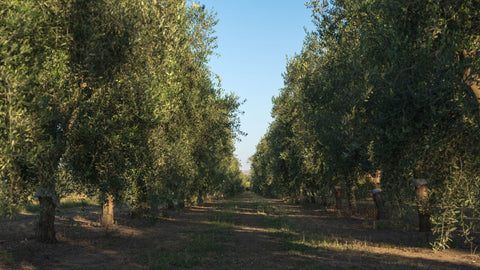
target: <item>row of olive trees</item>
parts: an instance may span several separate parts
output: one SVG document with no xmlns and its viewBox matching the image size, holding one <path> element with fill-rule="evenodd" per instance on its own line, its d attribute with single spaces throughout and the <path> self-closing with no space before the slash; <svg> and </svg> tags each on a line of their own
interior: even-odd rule
<svg viewBox="0 0 480 270">
<path fill-rule="evenodd" d="M 268 195 L 298 199 L 307 197 L 327 204 L 344 191 L 348 198 L 349 210 L 356 212 L 356 195 L 366 196 L 365 186 L 370 186 L 378 209 L 378 218 L 403 216 L 411 204 L 417 203 L 420 230 L 429 231 L 433 227 L 439 237 L 438 248 L 445 248 L 454 232 L 462 233 L 469 242 L 476 225 L 474 218 L 479 216 L 480 180 L 480 107 L 480 62 L 478 55 L 480 48 L 480 17 L 478 13 L 478 1 L 360 1 L 341 0 L 335 1 L 310 1 L 315 29 L 307 35 L 302 52 L 289 60 L 284 77 L 285 86 L 274 100 L 272 114 L 275 120 L 258 146 L 256 154 L 252 158 L 253 171 L 252 184 L 255 191 Z M 385 202 L 399 211 L 386 212 Z"/>
<path fill-rule="evenodd" d="M 16 207 L 36 197 L 40 204 L 40 217 L 37 230 L 37 240 L 45 242 L 55 242 L 54 221 L 59 189 L 67 187 L 98 195 L 103 205 L 102 223 L 107 227 L 113 224 L 113 202 L 129 202 L 134 216 L 149 216 L 159 203 L 174 205 L 200 202 L 209 195 L 220 194 L 239 189 L 231 187 L 240 183 L 239 165 L 233 154 L 235 137 L 239 134 L 238 109 L 240 104 L 236 96 L 224 93 L 207 66 L 209 58 L 216 46 L 213 28 L 216 23 L 214 16 L 197 5 L 175 0 L 143 1 L 120 0 L 28 1 L 1 0 L 0 5 L 0 156 L 0 199 L 2 214 L 13 214 Z"/>
</svg>

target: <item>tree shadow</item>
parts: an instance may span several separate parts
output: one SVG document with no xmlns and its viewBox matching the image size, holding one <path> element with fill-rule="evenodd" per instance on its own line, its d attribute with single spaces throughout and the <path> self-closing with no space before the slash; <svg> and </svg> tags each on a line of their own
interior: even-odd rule
<svg viewBox="0 0 480 270">
<path fill-rule="evenodd" d="M 468 258 L 469 252 L 456 251 L 434 254 L 430 249 L 411 246 L 404 236 L 399 240 L 402 233 L 370 231 L 359 226 L 359 220 L 336 217 L 323 212 L 305 209 L 294 205 L 285 205 L 279 201 L 272 201 L 246 194 L 233 199 L 169 212 L 165 217 L 160 216 L 151 221 L 129 219 L 129 212 L 120 210 L 116 213 L 117 226 L 112 230 L 105 230 L 97 224 L 99 212 L 92 208 L 80 215 L 77 209 L 71 209 L 73 214 L 65 214 L 63 218 L 58 217 L 56 225 L 59 243 L 55 245 L 37 243 L 33 240 L 34 230 L 25 231 L 30 226 L 19 226 L 35 222 L 34 217 L 25 217 L 8 224 L 0 224 L 5 230 L 0 233 L 0 269 L 199 269 L 478 269 L 480 264 L 472 262 L 476 257 Z M 6 235 L 10 229 L 11 235 Z"/>
</svg>

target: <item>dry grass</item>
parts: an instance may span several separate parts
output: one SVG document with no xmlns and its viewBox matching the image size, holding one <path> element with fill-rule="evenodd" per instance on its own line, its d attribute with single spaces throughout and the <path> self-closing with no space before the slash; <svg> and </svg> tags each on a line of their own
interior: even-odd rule
<svg viewBox="0 0 480 270">
<path fill-rule="evenodd" d="M 206 203 L 202 206 L 189 208 L 179 211 L 171 211 L 152 220 L 130 220 L 127 209 L 117 209 L 116 215 L 118 224 L 114 230 L 106 231 L 97 225 L 98 207 L 77 205 L 63 208 L 56 225 L 59 243 L 55 245 L 45 245 L 33 241 L 33 227 L 36 216 L 28 212 L 21 214 L 16 220 L 0 219 L 0 269 L 218 269 L 479 269 L 479 256 L 471 254 L 469 250 L 451 250 L 434 253 L 425 242 L 425 235 L 415 231 L 379 223 L 363 217 L 343 217 L 332 211 L 320 210 L 307 206 L 286 204 L 279 200 L 266 199 L 251 193 L 245 193 L 233 199 Z"/>
</svg>

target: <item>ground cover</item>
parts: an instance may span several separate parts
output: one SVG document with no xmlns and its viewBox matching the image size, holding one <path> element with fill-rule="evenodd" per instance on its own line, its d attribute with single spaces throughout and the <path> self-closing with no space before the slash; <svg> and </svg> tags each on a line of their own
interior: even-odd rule
<svg viewBox="0 0 480 270">
<path fill-rule="evenodd" d="M 82 205 L 69 205 L 58 212 L 56 227 L 59 243 L 55 245 L 42 244 L 34 241 L 33 223 L 37 220 L 34 212 L 24 212 L 14 220 L 0 219 L 0 269 L 237 269 L 480 269 L 480 257 L 468 249 L 453 249 L 435 253 L 425 241 L 427 236 L 410 228 L 386 226 L 362 216 L 346 217 L 328 209 L 320 209 L 310 206 L 289 204 L 279 200 L 269 199 L 247 192 L 231 199 L 208 202 L 202 205 L 174 211 L 164 211 L 157 217 L 147 220 L 129 219 L 128 209 L 119 209 L 116 214 L 117 224 L 113 230 L 106 231 L 98 225 L 99 207 L 90 204 Z"/>
</svg>

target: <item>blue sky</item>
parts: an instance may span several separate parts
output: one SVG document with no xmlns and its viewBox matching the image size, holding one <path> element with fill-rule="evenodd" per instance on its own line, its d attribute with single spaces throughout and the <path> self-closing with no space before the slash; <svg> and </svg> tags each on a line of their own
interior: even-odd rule
<svg viewBox="0 0 480 270">
<path fill-rule="evenodd" d="M 214 56 L 210 61 L 211 70 L 222 78 L 222 87 L 228 92 L 234 92 L 241 100 L 246 99 L 245 103 L 240 109 L 245 112 L 241 119 L 241 130 L 249 134 L 241 138 L 241 142 L 236 143 L 236 155 L 242 165 L 242 169 L 249 169 L 248 158 L 255 153 L 255 147 L 267 130 L 269 124 L 272 120 L 270 112 L 272 107 L 271 99 L 278 94 L 278 90 L 283 87 L 283 81 L 282 74 L 285 70 L 287 56 L 292 56 L 301 50 L 305 34 L 304 27 L 312 31 L 311 15 L 310 10 L 306 8 L 304 0 L 244 0 L 240 1 L 228 0 L 199 0 L 199 4 L 204 4 L 208 10 L 214 10 L 217 14 L 218 23 L 215 29 L 217 38 L 219 57 Z"/>
</svg>

